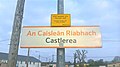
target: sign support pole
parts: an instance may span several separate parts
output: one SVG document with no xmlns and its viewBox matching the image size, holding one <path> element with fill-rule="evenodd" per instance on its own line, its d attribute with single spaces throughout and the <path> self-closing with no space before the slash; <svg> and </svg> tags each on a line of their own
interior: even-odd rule
<svg viewBox="0 0 120 67">
<path fill-rule="evenodd" d="M 65 48 L 57 48 L 57 67 L 65 67 Z M 64 14 L 64 0 L 58 0 L 57 9 L 57 13 L 60 14 Z"/>
<path fill-rule="evenodd" d="M 26 63 L 26 67 L 28 67 L 29 58 L 30 52 L 30 48 L 28 48 L 28 51 Z"/>
<path fill-rule="evenodd" d="M 19 43 L 21 28 L 23 15 L 24 7 L 25 0 L 18 0 L 17 3 L 15 14 L 13 26 L 12 34 L 11 38 L 9 51 L 8 62 L 7 67 L 16 67 L 17 58 L 18 52 Z"/>
</svg>

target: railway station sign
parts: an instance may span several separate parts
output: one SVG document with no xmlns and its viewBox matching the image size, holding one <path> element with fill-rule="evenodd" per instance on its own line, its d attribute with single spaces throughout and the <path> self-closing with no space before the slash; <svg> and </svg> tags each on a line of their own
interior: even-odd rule
<svg viewBox="0 0 120 67">
<path fill-rule="evenodd" d="M 20 46 L 22 48 L 100 48 L 101 46 L 101 35 L 100 31 L 99 26 L 79 26 L 63 27 L 58 27 L 42 26 L 23 26 L 22 31 Z"/>
</svg>

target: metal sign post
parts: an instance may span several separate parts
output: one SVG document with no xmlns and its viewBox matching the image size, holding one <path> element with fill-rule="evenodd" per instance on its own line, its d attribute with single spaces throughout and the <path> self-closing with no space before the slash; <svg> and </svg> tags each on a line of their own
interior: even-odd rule
<svg viewBox="0 0 120 67">
<path fill-rule="evenodd" d="M 28 63 L 29 61 L 30 49 L 31 48 L 28 48 L 28 52 L 26 62 L 26 67 L 29 67 Z"/>
<path fill-rule="evenodd" d="M 65 67 L 65 48 L 57 48 L 57 67 Z M 64 0 L 58 0 L 58 4 L 57 7 L 58 5 L 57 9 L 57 13 L 60 14 L 64 14 Z"/>
<path fill-rule="evenodd" d="M 57 67 L 65 67 L 65 48 L 57 48 Z M 61 45 L 64 45 L 62 44 L 64 43 L 60 44 Z M 61 46 L 61 47 L 62 47 L 63 46 Z"/>
</svg>

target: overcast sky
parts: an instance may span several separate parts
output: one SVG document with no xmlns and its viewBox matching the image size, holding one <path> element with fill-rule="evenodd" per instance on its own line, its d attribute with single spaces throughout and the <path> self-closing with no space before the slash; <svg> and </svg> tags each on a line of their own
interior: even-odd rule
<svg viewBox="0 0 120 67">
<path fill-rule="evenodd" d="M 86 59 L 95 58 L 93 59 L 98 59 L 102 58 L 106 60 L 110 60 L 113 59 L 114 56 L 120 56 L 120 30 L 119 32 L 120 26 L 120 0 L 65 0 L 65 12 L 63 13 L 71 14 L 71 25 L 74 26 L 80 26 L 85 25 L 83 26 L 92 25 L 99 25 L 101 30 L 102 36 L 102 48 L 75 48 L 77 49 L 72 48 L 66 49 L 66 60 L 69 61 L 69 60 L 72 61 L 73 59 L 73 53 L 76 51 L 74 50 L 80 49 L 80 50 L 84 49 L 88 51 L 87 57 L 89 57 Z M 55 14 L 57 13 L 57 9 L 56 4 L 57 6 L 57 0 L 26 0 L 25 5 L 23 20 L 22 26 L 26 25 L 29 26 L 50 26 L 50 18 L 51 14 Z M 9 49 L 9 45 L 11 34 L 14 17 L 15 10 L 17 2 L 17 0 L 0 0 L 0 52 L 4 52 L 8 53 Z M 41 48 L 37 49 L 31 49 L 30 55 L 33 56 L 38 57 L 39 53 L 40 52 L 41 57 L 42 55 L 41 59 L 46 60 L 43 58 L 47 57 L 51 58 L 51 55 L 56 55 L 56 49 L 50 48 L 52 49 L 44 48 Z M 27 49 L 23 48 L 19 48 L 19 54 L 22 55 L 27 55 Z M 38 51 L 40 51 L 39 52 L 35 52 Z"/>
</svg>

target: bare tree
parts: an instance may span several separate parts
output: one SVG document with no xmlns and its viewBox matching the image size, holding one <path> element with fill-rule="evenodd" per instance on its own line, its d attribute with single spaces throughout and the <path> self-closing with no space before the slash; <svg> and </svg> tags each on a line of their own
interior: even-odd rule
<svg viewBox="0 0 120 67">
<path fill-rule="evenodd" d="M 87 57 L 86 54 L 89 53 L 85 50 L 82 50 L 81 57 L 82 62 L 85 63 L 85 58 Z"/>
<path fill-rule="evenodd" d="M 76 67 L 76 60 L 77 56 L 76 55 L 78 54 L 74 53 L 74 67 Z"/>
<path fill-rule="evenodd" d="M 86 54 L 89 53 L 85 50 L 80 51 L 79 49 L 77 50 L 76 51 L 76 59 L 80 60 L 79 61 L 79 66 L 83 66 L 84 62 L 85 64 L 85 58 L 87 57 Z M 75 61 L 76 61 L 76 60 L 75 59 Z"/>
</svg>

